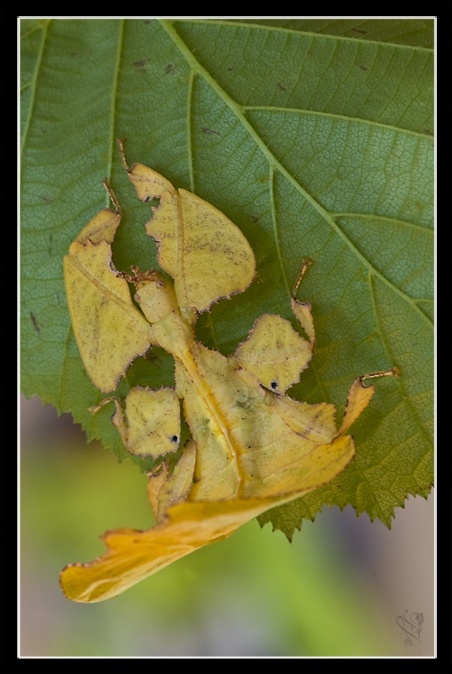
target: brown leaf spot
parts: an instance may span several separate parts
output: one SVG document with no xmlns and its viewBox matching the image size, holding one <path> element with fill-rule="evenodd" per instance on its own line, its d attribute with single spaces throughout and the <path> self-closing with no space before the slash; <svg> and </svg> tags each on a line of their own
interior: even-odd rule
<svg viewBox="0 0 452 674">
<path fill-rule="evenodd" d="M 30 317 L 34 328 L 38 335 L 40 335 L 40 327 L 38 322 L 34 314 L 30 310 Z"/>
</svg>

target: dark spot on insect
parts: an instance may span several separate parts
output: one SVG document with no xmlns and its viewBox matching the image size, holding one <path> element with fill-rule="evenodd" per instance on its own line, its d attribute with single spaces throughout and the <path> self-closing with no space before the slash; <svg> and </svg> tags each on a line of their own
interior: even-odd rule
<svg viewBox="0 0 452 674">
<path fill-rule="evenodd" d="M 173 64 L 171 63 L 170 63 L 166 65 L 164 71 L 167 74 L 169 74 L 173 72 L 175 68 Z"/>
<path fill-rule="evenodd" d="M 40 327 L 38 322 L 33 312 L 30 312 L 30 317 L 34 328 L 38 335 L 40 335 Z"/>
<path fill-rule="evenodd" d="M 367 71 L 368 69 L 369 68 L 363 65 L 359 65 L 359 68 L 364 71 Z"/>
<path fill-rule="evenodd" d="M 177 435 L 173 435 L 171 438 L 171 442 L 175 444 L 179 442 L 179 439 Z"/>
<path fill-rule="evenodd" d="M 274 381 L 272 381 L 270 385 L 273 390 L 276 390 L 278 387 L 278 383 L 275 379 Z"/>
<path fill-rule="evenodd" d="M 285 91 L 286 91 L 286 87 L 280 82 L 279 81 L 278 85 L 277 85 L 280 90 Z"/>
<path fill-rule="evenodd" d="M 217 131 L 213 130 L 207 127 L 201 127 L 201 128 L 204 133 L 211 134 L 222 135 Z"/>
</svg>

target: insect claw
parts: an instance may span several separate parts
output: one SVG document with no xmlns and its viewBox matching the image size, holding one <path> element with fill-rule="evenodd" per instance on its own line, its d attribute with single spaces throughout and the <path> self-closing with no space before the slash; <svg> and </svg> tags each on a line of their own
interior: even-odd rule
<svg viewBox="0 0 452 674">
<path fill-rule="evenodd" d="M 125 143 L 124 139 L 119 138 L 117 141 L 119 147 L 121 160 L 124 167 L 127 173 L 130 173 L 131 171 L 126 161 L 124 147 Z"/>
<path fill-rule="evenodd" d="M 301 282 L 306 272 L 313 263 L 313 262 L 310 258 L 306 257 L 305 256 L 302 260 L 302 267 L 294 286 L 292 293 L 292 297 L 295 298 L 296 293 Z"/>
<path fill-rule="evenodd" d="M 114 192 L 110 186 L 110 185 L 106 178 L 102 183 L 103 187 L 105 188 L 108 193 L 117 214 L 121 214 L 121 207 L 117 198 Z"/>
<path fill-rule="evenodd" d="M 365 384 L 363 380 L 378 378 L 386 376 L 394 376 L 398 377 L 402 375 L 399 367 L 396 366 L 391 369 L 367 374 L 366 374 L 359 377 L 360 382 L 363 387 L 366 388 L 371 384 Z"/>
</svg>

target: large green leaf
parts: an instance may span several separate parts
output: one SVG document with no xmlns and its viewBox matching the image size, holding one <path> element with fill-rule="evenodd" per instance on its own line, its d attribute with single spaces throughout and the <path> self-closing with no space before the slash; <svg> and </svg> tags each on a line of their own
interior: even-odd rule
<svg viewBox="0 0 452 674">
<path fill-rule="evenodd" d="M 143 232 L 150 208 L 138 202 L 121 166 L 115 138 L 125 137 L 128 161 L 149 164 L 177 186 L 192 190 L 227 214 L 242 229 L 256 253 L 258 276 L 247 292 L 216 305 L 199 319 L 198 336 L 205 344 L 230 354 L 264 311 L 290 317 L 289 296 L 304 255 L 315 261 L 299 293 L 312 301 L 318 342 L 312 365 L 290 395 L 309 402 L 332 401 L 342 410 L 351 381 L 359 374 L 399 366 L 402 378 L 377 380 L 373 402 L 353 428 L 357 449 L 356 459 L 335 482 L 263 517 L 290 536 L 304 517 L 312 517 L 326 504 L 351 505 L 389 524 L 394 511 L 410 493 L 426 496 L 432 483 L 433 239 L 433 20 L 72 20 L 22 20 L 22 148 L 21 307 L 23 391 L 72 413 L 92 437 L 98 437 L 122 459 L 126 454 L 110 421 L 109 405 L 92 417 L 87 408 L 101 399 L 83 369 L 70 325 L 63 284 L 62 259 L 75 235 L 108 200 L 100 182 L 108 177 L 126 213 L 114 246 L 114 262 L 119 269 L 156 266 L 154 245 Z M 139 382 L 158 387 L 172 382 L 172 360 L 160 350 L 134 363 L 119 391 Z"/>
</svg>

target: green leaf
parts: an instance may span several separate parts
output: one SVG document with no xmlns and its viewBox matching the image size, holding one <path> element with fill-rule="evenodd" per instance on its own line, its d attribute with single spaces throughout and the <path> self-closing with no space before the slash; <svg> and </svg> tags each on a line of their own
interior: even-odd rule
<svg viewBox="0 0 452 674">
<path fill-rule="evenodd" d="M 298 294 L 312 302 L 318 342 L 312 365 L 289 394 L 309 402 L 334 402 L 342 412 L 350 383 L 360 374 L 399 366 L 401 378 L 378 380 L 371 405 L 353 428 L 357 449 L 356 459 L 334 482 L 289 505 L 261 517 L 290 536 L 305 517 L 312 518 L 326 504 L 348 505 L 388 523 L 409 494 L 427 496 L 433 479 L 432 440 L 433 412 L 433 20 L 372 20 L 21 20 L 21 120 L 22 140 L 21 273 L 22 387 L 27 396 L 36 394 L 62 412 L 70 411 L 91 437 L 98 437 L 122 459 L 127 455 L 111 422 L 110 405 L 93 416 L 87 410 L 101 398 L 84 371 L 69 323 L 61 263 L 75 235 L 108 200 L 100 181 L 109 179 L 126 213 L 114 246 L 114 265 L 127 271 L 134 264 L 146 269 L 156 266 L 154 245 L 143 232 L 150 208 L 138 202 L 121 165 L 115 139 L 125 137 L 127 158 L 153 167 L 175 185 L 189 189 L 219 208 L 241 228 L 254 249 L 258 267 L 257 278 L 245 293 L 217 304 L 199 319 L 198 336 L 206 345 L 230 354 L 262 313 L 276 313 L 291 319 L 289 298 L 304 255 L 315 261 Z M 172 384 L 172 359 L 160 350 L 133 364 L 119 390 L 124 394 L 136 382 L 157 387 Z"/>
</svg>

